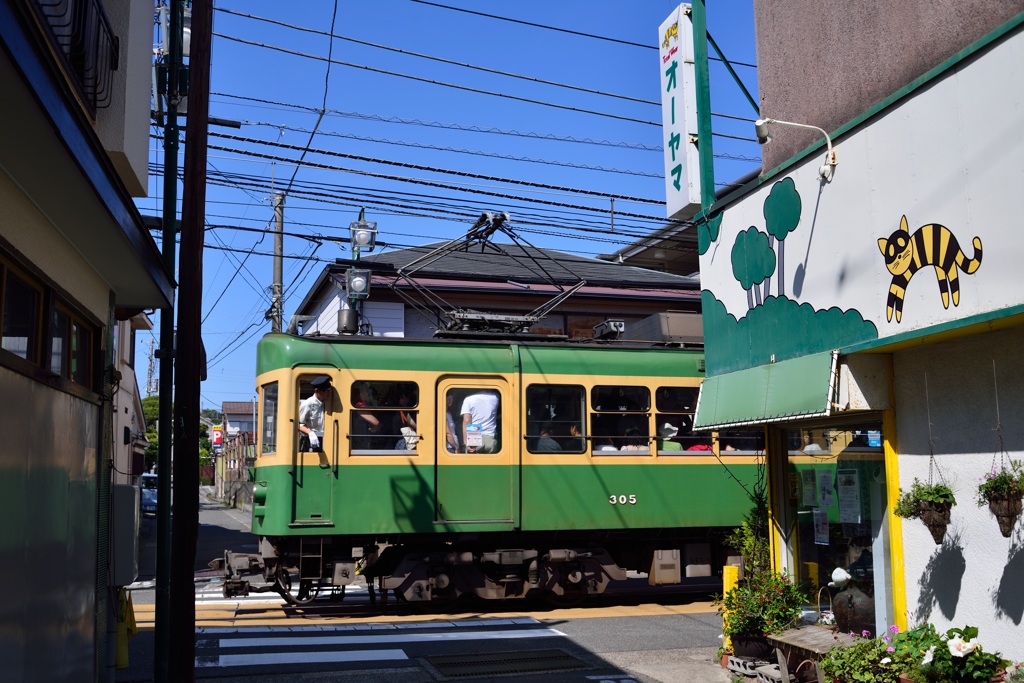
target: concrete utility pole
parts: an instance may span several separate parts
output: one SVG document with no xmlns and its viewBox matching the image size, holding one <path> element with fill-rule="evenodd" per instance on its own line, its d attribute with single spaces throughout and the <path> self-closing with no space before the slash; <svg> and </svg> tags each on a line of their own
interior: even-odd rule
<svg viewBox="0 0 1024 683">
<path fill-rule="evenodd" d="M 274 205 L 275 227 L 272 296 L 272 332 L 282 332 L 283 306 L 283 228 L 284 194 L 279 192 L 274 195 Z"/>
<path fill-rule="evenodd" d="M 178 330 L 191 332 L 178 338 L 174 428 L 174 527 L 172 539 L 173 566 L 171 580 L 170 661 L 169 672 L 172 682 L 195 681 L 195 599 L 194 570 L 198 533 L 200 386 L 202 371 L 202 335 L 193 333 L 201 328 L 203 258 L 207 169 L 208 121 L 213 8 L 211 0 L 192 0 L 189 110 L 186 131 L 180 255 L 181 269 L 178 311 Z"/>
</svg>

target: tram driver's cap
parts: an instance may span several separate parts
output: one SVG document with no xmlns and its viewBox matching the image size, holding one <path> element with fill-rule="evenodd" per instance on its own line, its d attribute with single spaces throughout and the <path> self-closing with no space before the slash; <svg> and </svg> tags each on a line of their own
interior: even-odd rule
<svg viewBox="0 0 1024 683">
<path fill-rule="evenodd" d="M 311 384 L 314 390 L 325 390 L 329 388 L 331 384 L 331 381 L 329 377 L 324 375 L 325 376 L 320 376 L 312 380 Z"/>
</svg>

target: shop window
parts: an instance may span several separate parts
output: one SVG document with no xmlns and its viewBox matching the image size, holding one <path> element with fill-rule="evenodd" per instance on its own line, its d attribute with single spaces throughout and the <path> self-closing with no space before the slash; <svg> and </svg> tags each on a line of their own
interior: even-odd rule
<svg viewBox="0 0 1024 683">
<path fill-rule="evenodd" d="M 3 269 L 4 276 L 3 281 L 2 338 L 2 348 L 33 363 L 39 363 L 39 338 L 41 326 L 41 313 L 42 291 L 32 283 L 16 274 L 8 267 Z"/>
<path fill-rule="evenodd" d="M 794 521 L 795 531 L 790 549 L 796 561 L 795 574 L 815 596 L 822 587 L 830 591 L 833 604 L 855 604 L 856 609 L 844 611 L 844 622 L 838 624 L 841 631 L 869 632 L 873 635 L 881 635 L 892 620 L 890 599 L 891 589 L 889 574 L 886 471 L 882 449 L 880 423 L 868 423 L 851 426 L 796 428 L 782 430 L 788 449 L 786 473 L 787 489 L 785 517 Z M 829 588 L 837 568 L 852 578 Z"/>
<path fill-rule="evenodd" d="M 586 449 L 586 431 L 583 419 L 585 395 L 585 389 L 580 386 L 538 384 L 527 387 L 526 394 L 526 438 L 527 450 L 532 453 L 583 453 Z"/>
<path fill-rule="evenodd" d="M 55 374 L 69 379 L 84 386 L 91 386 L 93 331 L 87 323 L 60 304 L 56 304 L 51 317 L 48 349 L 50 370 Z"/>
<path fill-rule="evenodd" d="M 605 386 L 597 385 L 591 389 L 591 411 L 590 420 L 592 448 L 595 455 L 614 453 L 621 454 L 649 454 L 651 438 L 649 413 L 650 407 L 650 391 L 647 387 L 633 386 Z"/>
</svg>

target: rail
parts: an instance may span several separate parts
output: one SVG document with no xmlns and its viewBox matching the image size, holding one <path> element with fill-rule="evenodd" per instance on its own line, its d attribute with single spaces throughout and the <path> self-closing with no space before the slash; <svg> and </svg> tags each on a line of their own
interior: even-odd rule
<svg viewBox="0 0 1024 683">
<path fill-rule="evenodd" d="M 101 0 L 28 0 L 28 4 L 34 8 L 44 30 L 48 30 L 49 38 L 64 62 L 66 72 L 72 82 L 79 90 L 91 114 L 95 114 L 95 110 L 109 106 L 112 98 L 112 72 L 118 70 L 119 40 L 113 31 Z"/>
</svg>

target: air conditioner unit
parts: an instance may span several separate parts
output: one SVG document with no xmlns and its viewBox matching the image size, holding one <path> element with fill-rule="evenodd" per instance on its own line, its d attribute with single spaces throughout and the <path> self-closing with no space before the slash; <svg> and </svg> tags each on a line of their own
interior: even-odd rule
<svg viewBox="0 0 1024 683">
<path fill-rule="evenodd" d="M 631 325 L 626 337 L 635 340 L 681 343 L 686 344 L 703 345 L 704 340 L 701 314 L 677 312 L 662 312 L 651 316 Z"/>
</svg>

